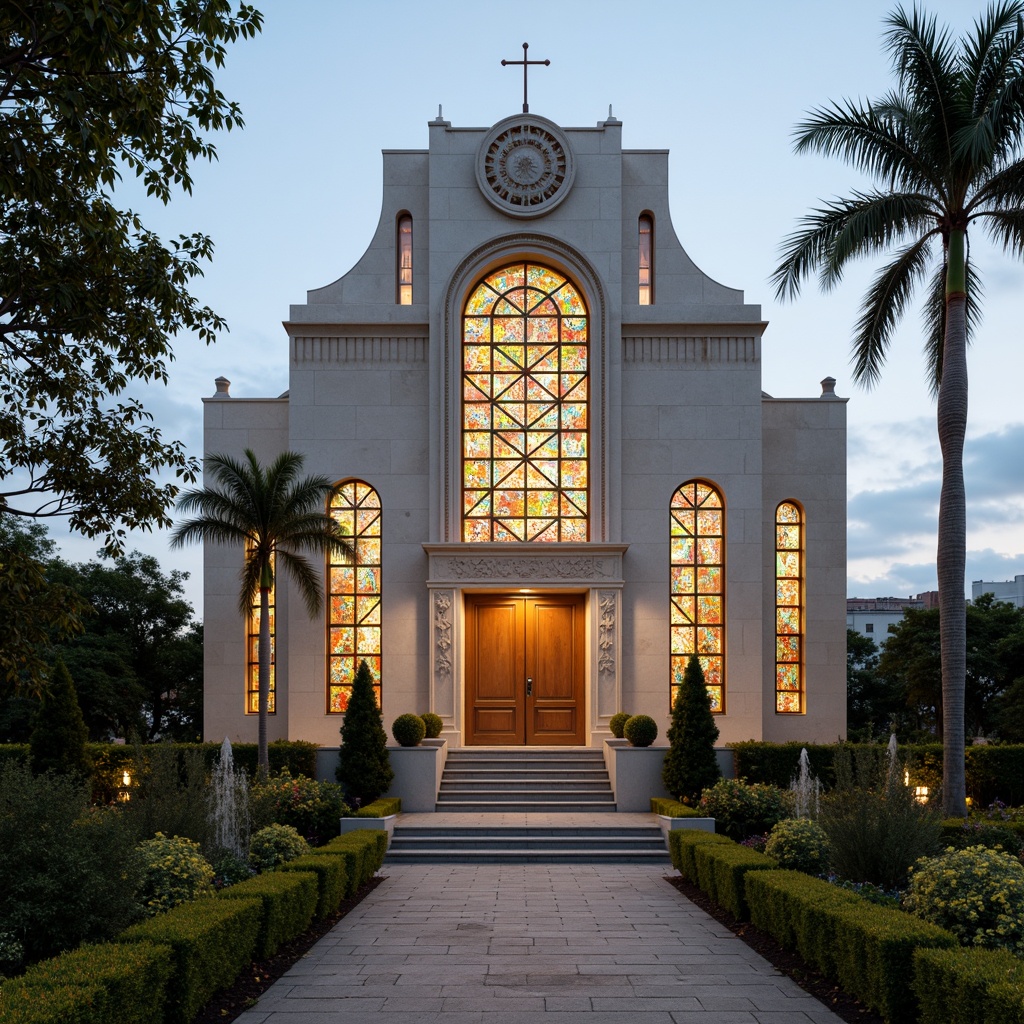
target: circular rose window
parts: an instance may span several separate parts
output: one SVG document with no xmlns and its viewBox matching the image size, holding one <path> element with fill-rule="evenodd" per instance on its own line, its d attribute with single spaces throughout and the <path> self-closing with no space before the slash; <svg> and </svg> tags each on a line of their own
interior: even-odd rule
<svg viewBox="0 0 1024 1024">
<path fill-rule="evenodd" d="M 575 169 L 572 153 L 564 135 L 558 127 L 546 119 L 524 114 L 507 118 L 495 125 L 485 137 L 478 152 L 476 170 L 479 187 L 490 203 L 504 212 L 517 217 L 534 217 L 546 214 L 564 200 L 571 186 Z"/>
</svg>

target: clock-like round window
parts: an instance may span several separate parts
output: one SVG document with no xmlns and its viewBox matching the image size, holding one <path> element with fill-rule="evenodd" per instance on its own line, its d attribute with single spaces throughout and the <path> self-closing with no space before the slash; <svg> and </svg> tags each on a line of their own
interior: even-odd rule
<svg viewBox="0 0 1024 1024">
<path fill-rule="evenodd" d="M 546 214 L 564 200 L 571 186 L 575 171 L 573 156 L 567 140 L 558 127 L 546 119 L 527 115 L 515 115 L 500 122 L 490 130 L 480 146 L 477 158 L 477 181 L 485 198 L 503 212 L 518 217 L 534 217 Z"/>
</svg>

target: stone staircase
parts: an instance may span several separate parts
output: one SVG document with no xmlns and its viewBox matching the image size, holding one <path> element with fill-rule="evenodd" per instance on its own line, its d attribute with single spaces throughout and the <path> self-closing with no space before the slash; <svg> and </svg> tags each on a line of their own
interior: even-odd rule
<svg viewBox="0 0 1024 1024">
<path fill-rule="evenodd" d="M 649 863 L 668 866 L 669 856 L 661 831 L 657 825 L 621 827 L 609 826 L 531 827 L 487 826 L 483 817 L 477 826 L 396 826 L 386 858 L 386 864 L 431 864 L 606 863 Z"/>
<path fill-rule="evenodd" d="M 463 748 L 448 752 L 436 805 L 437 812 L 491 813 L 500 812 L 554 813 L 575 812 L 614 812 L 616 808 L 610 782 L 601 752 L 597 750 L 568 748 L 520 748 L 511 749 Z"/>
</svg>

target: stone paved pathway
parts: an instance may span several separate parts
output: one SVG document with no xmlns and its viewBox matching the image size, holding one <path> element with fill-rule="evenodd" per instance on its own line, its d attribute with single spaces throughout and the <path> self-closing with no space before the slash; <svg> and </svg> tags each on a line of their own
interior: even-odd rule
<svg viewBox="0 0 1024 1024">
<path fill-rule="evenodd" d="M 394 1024 L 629 1024 L 839 1024 L 841 1020 L 678 893 L 663 877 L 672 869 L 629 865 L 385 866 L 386 880 L 238 1019 L 239 1024 L 344 1024 L 361 1021 Z"/>
</svg>

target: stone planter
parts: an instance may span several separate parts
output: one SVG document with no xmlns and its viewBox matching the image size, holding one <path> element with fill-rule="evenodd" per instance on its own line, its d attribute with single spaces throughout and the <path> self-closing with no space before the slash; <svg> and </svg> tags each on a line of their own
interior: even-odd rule
<svg viewBox="0 0 1024 1024">
<path fill-rule="evenodd" d="M 651 797 L 670 797 L 661 780 L 661 771 L 667 746 L 633 747 L 624 740 L 611 739 L 604 742 L 604 756 L 615 798 L 617 812 L 649 812 Z"/>
<path fill-rule="evenodd" d="M 708 817 L 688 817 L 676 818 L 658 814 L 656 817 L 667 844 L 669 832 L 681 829 L 696 829 L 715 833 L 715 819 Z"/>
<path fill-rule="evenodd" d="M 361 830 L 386 830 L 389 844 L 394 830 L 397 815 L 388 815 L 383 817 L 366 818 L 352 817 L 340 819 L 340 834 Z"/>
<path fill-rule="evenodd" d="M 402 811 L 415 813 L 434 812 L 442 774 L 447 754 L 447 740 L 441 738 L 424 742 L 414 747 L 388 746 L 389 761 L 396 775 L 386 795 L 400 797 L 402 801 Z"/>
</svg>

